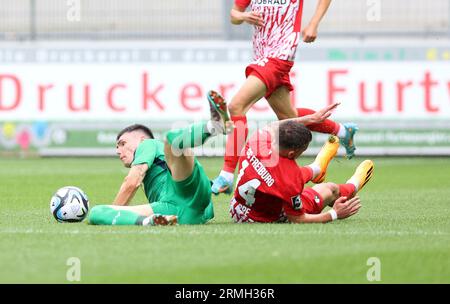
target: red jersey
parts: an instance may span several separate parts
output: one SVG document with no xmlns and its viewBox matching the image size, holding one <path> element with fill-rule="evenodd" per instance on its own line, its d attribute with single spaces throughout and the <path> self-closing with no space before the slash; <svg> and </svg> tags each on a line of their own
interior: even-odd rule
<svg viewBox="0 0 450 304">
<path fill-rule="evenodd" d="M 312 179 L 312 170 L 307 167 L 302 167 L 298 166 L 295 160 L 282 157 L 273 158 L 271 147 L 272 142 L 270 133 L 264 130 L 256 132 L 249 140 L 239 161 L 239 174 L 234 196 L 234 203 L 240 204 L 239 208 L 240 212 L 253 221 L 262 222 L 275 222 L 280 220 L 285 214 L 292 215 L 300 215 L 304 213 L 302 206 L 301 194 L 306 183 Z"/>
<path fill-rule="evenodd" d="M 294 61 L 297 46 L 301 38 L 301 32 L 300 34 L 303 3 L 303 0 L 235 0 L 235 5 L 245 10 L 249 5 L 254 13 L 261 14 L 264 21 L 264 27 L 255 26 L 253 37 L 253 43 L 254 59 L 255 63 L 268 58 L 277 58 L 283 60 Z"/>
</svg>

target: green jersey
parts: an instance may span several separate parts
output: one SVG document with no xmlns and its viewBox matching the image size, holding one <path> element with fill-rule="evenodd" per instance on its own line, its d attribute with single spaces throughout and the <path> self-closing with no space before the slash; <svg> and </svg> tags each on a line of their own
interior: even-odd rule
<svg viewBox="0 0 450 304">
<path fill-rule="evenodd" d="M 153 139 L 146 139 L 136 149 L 132 165 L 147 164 L 148 168 L 147 172 L 143 181 L 145 194 L 149 202 L 159 201 L 164 190 L 168 174 L 170 174 L 165 161 L 164 152 L 164 145 L 161 141 Z"/>
<path fill-rule="evenodd" d="M 200 224 L 205 223 L 214 217 L 214 212 L 211 197 L 211 186 L 210 181 L 199 162 L 195 158 L 193 171 L 189 177 L 182 181 L 174 181 L 166 164 L 164 154 L 164 145 L 161 141 L 153 139 L 143 140 L 136 150 L 132 165 L 147 164 L 149 168 L 145 176 L 143 181 L 145 193 L 154 213 L 166 215 L 178 215 L 178 224 Z"/>
</svg>

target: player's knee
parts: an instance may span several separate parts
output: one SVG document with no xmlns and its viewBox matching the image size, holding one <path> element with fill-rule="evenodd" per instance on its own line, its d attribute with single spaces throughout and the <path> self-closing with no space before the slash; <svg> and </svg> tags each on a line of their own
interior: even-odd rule
<svg viewBox="0 0 450 304">
<path fill-rule="evenodd" d="M 331 197 L 334 199 L 337 199 L 339 196 L 339 186 L 337 184 L 333 183 L 326 183 L 327 188 L 329 189 L 331 193 Z"/>
</svg>

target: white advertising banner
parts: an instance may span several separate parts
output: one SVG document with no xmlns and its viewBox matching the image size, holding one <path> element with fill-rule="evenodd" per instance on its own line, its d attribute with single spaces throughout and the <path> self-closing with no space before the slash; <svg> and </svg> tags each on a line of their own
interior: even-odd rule
<svg viewBox="0 0 450 304">
<path fill-rule="evenodd" d="M 104 64 L 8 64 L 0 67 L 0 121 L 41 120 L 74 121 L 149 120 L 192 120 L 209 117 L 209 112 L 205 94 L 210 89 L 219 90 L 230 100 L 245 79 L 243 74 L 245 66 L 240 63 L 168 64 Z M 297 62 L 292 71 L 291 77 L 295 90 L 293 101 L 297 106 L 318 109 L 333 101 L 341 101 L 341 105 L 335 114 L 334 118 L 381 119 L 450 119 L 450 62 L 347 62 L 341 63 L 325 62 L 305 63 Z M 248 115 L 253 119 L 274 119 L 274 115 L 265 100 L 257 103 Z"/>
</svg>

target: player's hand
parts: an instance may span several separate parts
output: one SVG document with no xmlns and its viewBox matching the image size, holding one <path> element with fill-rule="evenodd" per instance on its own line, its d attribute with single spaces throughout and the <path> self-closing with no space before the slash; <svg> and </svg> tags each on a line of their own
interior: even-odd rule
<svg viewBox="0 0 450 304">
<path fill-rule="evenodd" d="M 348 200 L 347 201 L 347 197 L 341 197 L 336 200 L 334 204 L 333 208 L 336 212 L 338 218 L 341 219 L 347 218 L 357 213 L 359 210 L 361 206 L 360 197 L 356 196 L 352 198 Z"/>
<path fill-rule="evenodd" d="M 317 37 L 318 29 L 318 28 L 316 25 L 312 24 L 308 24 L 308 26 L 302 31 L 303 41 L 306 43 L 311 43 L 315 41 Z"/>
<path fill-rule="evenodd" d="M 260 26 L 260 27 L 264 25 L 264 21 L 261 15 L 261 14 L 251 11 L 249 12 L 243 12 L 241 17 L 243 21 L 244 21 L 252 25 Z"/>
</svg>

